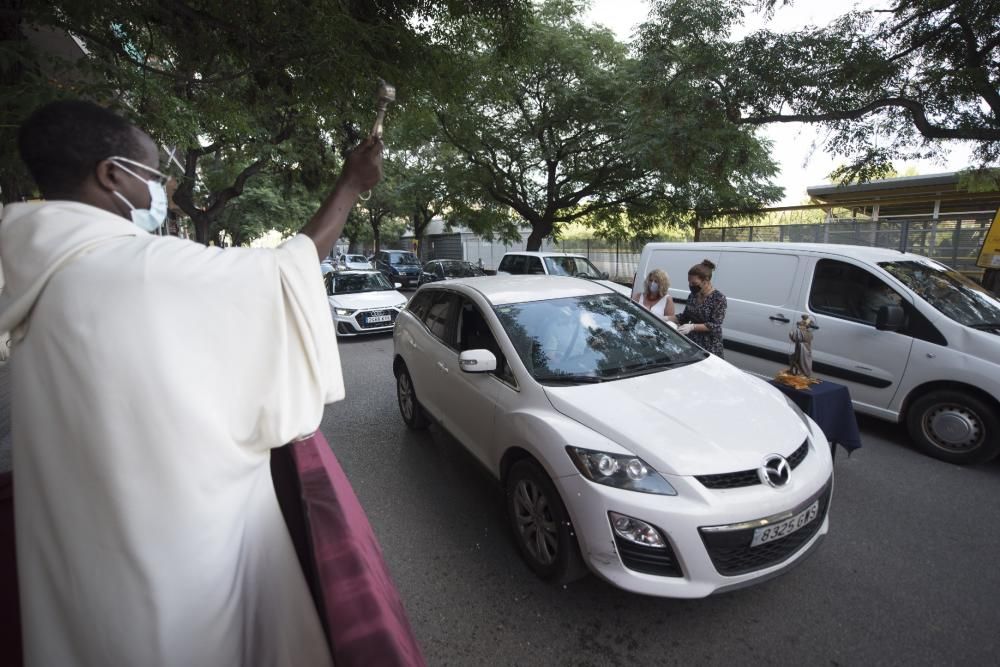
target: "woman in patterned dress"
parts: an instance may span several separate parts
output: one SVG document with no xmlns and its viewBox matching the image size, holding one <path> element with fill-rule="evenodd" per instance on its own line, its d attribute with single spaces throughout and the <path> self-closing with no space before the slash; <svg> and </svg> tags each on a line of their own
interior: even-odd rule
<svg viewBox="0 0 1000 667">
<path fill-rule="evenodd" d="M 712 278 L 715 264 L 707 259 L 691 268 L 688 275 L 690 293 L 685 309 L 676 319 L 680 333 L 686 335 L 694 342 L 720 358 L 724 357 L 722 327 L 727 307 L 727 298 L 712 286 Z"/>
</svg>

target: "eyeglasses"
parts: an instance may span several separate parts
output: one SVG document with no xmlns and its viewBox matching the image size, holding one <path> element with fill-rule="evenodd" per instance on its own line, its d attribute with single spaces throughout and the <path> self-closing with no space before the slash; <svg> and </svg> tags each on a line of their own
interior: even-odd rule
<svg viewBox="0 0 1000 667">
<path fill-rule="evenodd" d="M 126 164 L 146 171 L 156 176 L 161 186 L 165 185 L 170 177 L 156 169 L 135 160 L 121 156 L 113 156 L 106 159 L 115 163 L 119 168 L 141 180 L 145 181 L 150 179 L 143 177 L 128 167 Z"/>
</svg>

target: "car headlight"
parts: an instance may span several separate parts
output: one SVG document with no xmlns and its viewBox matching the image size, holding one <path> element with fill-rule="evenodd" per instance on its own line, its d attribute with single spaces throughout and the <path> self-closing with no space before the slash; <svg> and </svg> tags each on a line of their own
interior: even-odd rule
<svg viewBox="0 0 1000 667">
<path fill-rule="evenodd" d="M 352 309 L 342 308 L 337 307 L 335 310 L 336 314 L 342 316 L 348 316 L 354 314 L 356 311 L 356 309 Z"/>
<path fill-rule="evenodd" d="M 677 495 L 676 490 L 654 469 L 636 456 L 610 453 L 574 447 L 567 447 L 567 452 L 582 475 L 595 483 L 633 491 L 662 495 Z"/>
</svg>

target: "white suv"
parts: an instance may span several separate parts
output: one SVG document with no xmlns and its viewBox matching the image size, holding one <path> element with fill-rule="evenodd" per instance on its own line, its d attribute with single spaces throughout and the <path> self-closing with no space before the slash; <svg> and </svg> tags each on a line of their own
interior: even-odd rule
<svg viewBox="0 0 1000 667">
<path fill-rule="evenodd" d="M 501 259 L 497 271 L 497 275 L 539 275 L 570 276 L 594 280 L 627 296 L 631 294 L 630 288 L 611 281 L 607 273 L 598 269 L 586 256 L 552 252 L 519 251 L 506 253 Z"/>
<path fill-rule="evenodd" d="M 830 448 L 821 430 L 776 389 L 700 349 L 643 308 L 597 283 L 567 277 L 497 276 L 428 284 L 418 289 L 394 327 L 394 369 L 401 415 L 410 428 L 426 427 L 428 417 L 443 425 L 504 484 L 510 521 L 519 549 L 530 567 L 544 579 L 566 582 L 590 570 L 625 590 L 668 597 L 698 597 L 747 585 L 783 572 L 804 558 L 826 533 L 833 482 Z"/>
</svg>

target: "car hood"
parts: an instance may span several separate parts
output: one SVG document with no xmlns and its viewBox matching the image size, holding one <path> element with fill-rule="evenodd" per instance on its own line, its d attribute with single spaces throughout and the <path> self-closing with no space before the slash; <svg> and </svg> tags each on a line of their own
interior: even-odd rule
<svg viewBox="0 0 1000 667">
<path fill-rule="evenodd" d="M 694 364 L 628 379 L 589 385 L 544 387 L 545 393 L 557 411 L 597 432 L 640 457 L 660 472 L 679 475 L 717 474 L 757 468 L 769 453 L 791 454 L 808 435 L 805 425 L 779 390 L 715 357 Z"/>
<path fill-rule="evenodd" d="M 330 295 L 328 298 L 331 306 L 358 310 L 362 309 L 381 308 L 405 304 L 406 299 L 401 293 L 395 290 L 383 290 L 385 291 L 341 294 Z"/>
</svg>

